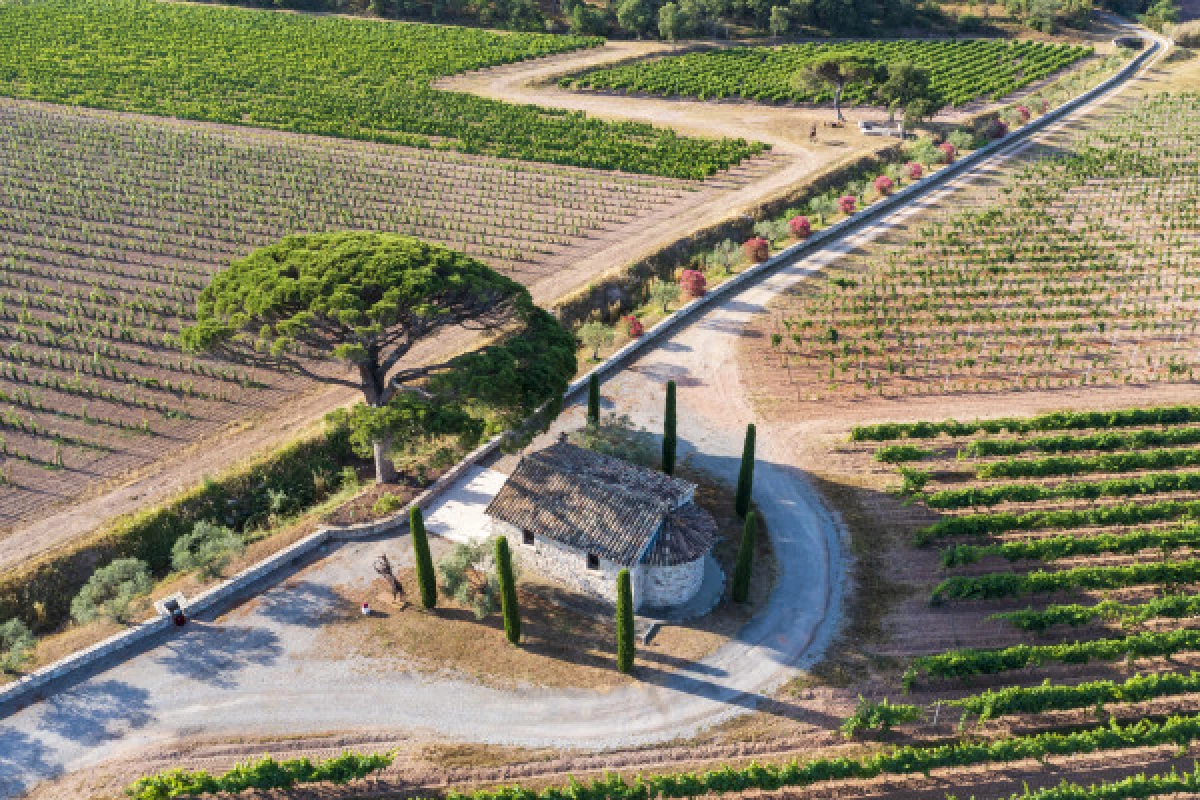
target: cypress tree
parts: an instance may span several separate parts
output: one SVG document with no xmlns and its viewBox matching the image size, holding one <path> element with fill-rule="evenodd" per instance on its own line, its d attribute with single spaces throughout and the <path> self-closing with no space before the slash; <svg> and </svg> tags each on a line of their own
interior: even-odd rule
<svg viewBox="0 0 1200 800">
<path fill-rule="evenodd" d="M 756 517 L 754 511 L 749 511 L 746 516 L 735 564 L 731 590 L 732 598 L 735 602 L 742 603 L 747 600 L 752 570 L 754 549 L 757 532 Z"/>
<path fill-rule="evenodd" d="M 751 422 L 747 427 L 737 483 L 735 501 L 735 511 L 740 517 L 745 517 L 749 509 L 752 496 L 753 477 L 755 457 L 756 426 Z"/>
<path fill-rule="evenodd" d="M 511 554 L 507 539 L 502 536 L 495 541 L 495 561 L 500 587 L 501 605 L 506 637 L 511 644 L 518 645 L 521 637 L 521 621 L 511 559 Z"/>
<path fill-rule="evenodd" d="M 617 648 L 616 661 L 618 671 L 628 674 L 632 671 L 635 653 L 635 639 L 633 613 L 633 604 L 629 569 L 622 569 L 617 577 L 616 622 Z"/>
<path fill-rule="evenodd" d="M 600 401 L 599 380 L 597 375 L 594 373 L 589 377 L 588 390 L 587 417 L 587 425 L 593 427 L 598 427 L 600 420 Z"/>
<path fill-rule="evenodd" d="M 666 388 L 666 399 L 664 419 L 664 431 L 662 447 L 662 471 L 669 475 L 673 475 L 676 461 L 677 440 L 676 427 L 676 381 L 668 381 Z"/>
<path fill-rule="evenodd" d="M 435 573 L 424 524 L 422 510 L 414 505 L 410 511 L 410 531 L 412 539 L 417 582 L 423 607 L 427 609 L 435 609 L 437 602 L 437 587 Z"/>
</svg>

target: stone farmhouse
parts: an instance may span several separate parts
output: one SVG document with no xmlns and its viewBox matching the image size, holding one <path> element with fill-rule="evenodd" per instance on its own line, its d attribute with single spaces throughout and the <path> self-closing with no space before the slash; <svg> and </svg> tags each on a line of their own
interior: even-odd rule
<svg viewBox="0 0 1200 800">
<path fill-rule="evenodd" d="M 714 518 L 694 503 L 695 484 L 560 441 L 546 448 L 524 456 L 486 510 L 492 534 L 506 537 L 519 563 L 578 592 L 615 604 L 617 574 L 623 567 L 630 570 L 635 610 L 668 609 L 688 602 L 704 582 L 705 562 L 718 536 Z"/>
</svg>

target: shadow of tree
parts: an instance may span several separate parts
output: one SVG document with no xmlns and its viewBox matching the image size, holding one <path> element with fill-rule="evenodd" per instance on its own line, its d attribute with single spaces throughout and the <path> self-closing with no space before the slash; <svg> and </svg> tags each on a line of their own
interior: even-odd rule
<svg viewBox="0 0 1200 800">
<path fill-rule="evenodd" d="M 41 729 L 85 746 L 93 746 L 121 736 L 129 730 L 143 727 L 153 720 L 148 703 L 149 691 L 120 681 L 110 679 L 85 683 L 46 699 L 39 723 Z"/>
<path fill-rule="evenodd" d="M 0 728 L 0 797 L 12 797 L 21 795 L 39 782 L 57 777 L 63 772 L 62 768 L 50 760 L 50 752 L 44 743 L 21 731 L 8 727 Z"/>
<path fill-rule="evenodd" d="M 185 635 L 166 645 L 164 654 L 158 658 L 158 662 L 180 677 L 205 683 L 218 688 L 234 688 L 238 682 L 238 673 L 247 666 L 270 666 L 282 656 L 283 648 L 276 633 L 263 628 L 231 627 L 216 625 L 198 625 Z"/>
</svg>

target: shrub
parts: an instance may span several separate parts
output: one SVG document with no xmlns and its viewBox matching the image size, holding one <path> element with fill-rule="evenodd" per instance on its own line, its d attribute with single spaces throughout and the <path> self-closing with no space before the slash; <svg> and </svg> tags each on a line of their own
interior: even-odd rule
<svg viewBox="0 0 1200 800">
<path fill-rule="evenodd" d="M 594 372 L 589 376 L 588 385 L 587 401 L 586 424 L 589 426 L 598 426 L 600 421 L 600 393 L 599 376 Z"/>
<path fill-rule="evenodd" d="M 943 154 L 943 163 L 948 164 L 953 163 L 957 154 L 957 151 L 954 145 L 947 141 L 939 145 L 938 148 Z"/>
<path fill-rule="evenodd" d="M 758 263 L 765 262 L 769 256 L 769 242 L 765 239 L 761 237 L 754 237 L 743 243 L 743 251 L 747 259 L 754 263 Z"/>
<path fill-rule="evenodd" d="M 120 558 L 96 570 L 71 603 L 71 613 L 76 622 L 85 624 L 101 616 L 123 623 L 127 621 L 129 608 L 134 599 L 148 593 L 153 588 L 149 568 L 145 562 L 134 558 Z"/>
<path fill-rule="evenodd" d="M 851 738 L 861 730 L 879 730 L 885 732 L 890 730 L 893 726 L 918 721 L 923 715 L 923 711 L 919 706 L 906 704 L 892 704 L 886 698 L 880 703 L 872 702 L 859 695 L 855 712 L 844 720 L 840 728 L 845 738 Z"/>
<path fill-rule="evenodd" d="M 707 282 L 703 273 L 697 270 L 689 269 L 684 269 L 681 274 L 679 283 L 683 292 L 692 297 L 698 297 L 703 296 L 706 292 L 707 286 Z"/>
<path fill-rule="evenodd" d="M 179 538 L 172 549 L 172 565 L 174 569 L 182 572 L 197 570 L 206 578 L 213 578 L 219 576 L 234 557 L 245 550 L 244 538 L 229 528 L 201 520 L 195 524 L 191 533 Z"/>
<path fill-rule="evenodd" d="M 35 644 L 34 638 L 28 627 L 20 619 L 11 619 L 0 626 L 0 673 L 14 673 L 21 669 L 32 654 Z"/>
<path fill-rule="evenodd" d="M 1023 105 L 1019 105 L 1014 108 L 1016 114 L 1023 124 L 1028 122 L 1032 116 L 1029 108 Z"/>
<path fill-rule="evenodd" d="M 625 326 L 627 334 L 632 338 L 637 338 L 643 335 L 645 331 L 642 323 L 635 315 L 627 315 L 621 319 Z"/>
<path fill-rule="evenodd" d="M 1008 132 L 1008 124 L 999 118 L 994 118 L 988 122 L 984 129 L 984 134 L 987 139 L 992 140 L 996 140 L 1004 137 Z"/>
<path fill-rule="evenodd" d="M 492 556 L 492 545 L 487 541 L 458 545 L 437 563 L 437 573 L 441 578 L 443 590 L 459 603 L 472 609 L 476 618 L 482 619 L 500 608 L 499 583 L 494 571 Z"/>
<path fill-rule="evenodd" d="M 948 135 L 947 142 L 953 146 L 958 152 L 973 149 L 974 145 L 974 137 L 970 132 L 960 129 L 952 132 Z"/>
<path fill-rule="evenodd" d="M 667 313 L 669 309 L 670 304 L 678 301 L 681 293 L 680 287 L 676 284 L 672 282 L 658 280 L 651 284 L 648 291 L 651 300 L 661 306 L 663 313 Z"/>
<path fill-rule="evenodd" d="M 908 176 L 912 180 L 918 180 L 923 176 L 924 170 L 922 165 L 914 160 L 907 163 Z"/>
<path fill-rule="evenodd" d="M 572 444 L 647 467 L 657 466 L 659 455 L 649 434 L 635 427 L 630 417 L 611 414 L 599 425 L 574 431 L 567 435 Z"/>
<path fill-rule="evenodd" d="M 402 496 L 395 494 L 388 493 L 382 495 L 376 499 L 372 506 L 373 513 L 380 515 L 387 515 L 401 508 L 405 505 L 405 501 Z"/>
<path fill-rule="evenodd" d="M 742 250 L 736 242 L 730 239 L 725 239 L 704 257 L 705 265 L 709 268 L 719 269 L 723 274 L 729 274 L 733 266 L 737 265 L 742 259 Z"/>
<path fill-rule="evenodd" d="M 237 794 L 250 789 L 263 791 L 274 789 L 286 790 L 303 783 L 330 782 L 341 785 L 364 777 L 389 766 L 394 758 L 392 754 L 361 755 L 345 752 L 339 756 L 315 763 L 306 758 L 278 762 L 266 756 L 257 761 L 237 765 L 228 772 L 214 776 L 204 771 L 187 772 L 175 769 L 139 779 L 126 789 L 126 795 L 135 800 L 164 800 L 168 798 L 223 793 Z"/>
<path fill-rule="evenodd" d="M 888 196 L 894 191 L 894 183 L 891 178 L 886 175 L 881 175 L 876 177 L 873 183 L 874 188 L 877 193 L 882 196 Z"/>
<path fill-rule="evenodd" d="M 612 343 L 615 338 L 615 330 L 599 321 L 592 321 L 581 325 L 577 333 L 578 337 L 583 346 L 592 349 L 591 358 L 594 362 L 599 359 L 599 349 Z"/>
<path fill-rule="evenodd" d="M 838 208 L 840 212 L 846 215 L 852 214 L 856 211 L 857 198 L 851 195 L 844 195 L 838 199 Z"/>
<path fill-rule="evenodd" d="M 799 239 L 806 239 L 811 233 L 811 224 L 807 217 L 803 216 L 794 216 L 788 222 L 789 229 L 792 235 Z"/>
<path fill-rule="evenodd" d="M 905 145 L 905 151 L 910 160 L 918 162 L 926 167 L 943 163 L 944 153 L 935 146 L 931 139 L 923 137 Z"/>
</svg>

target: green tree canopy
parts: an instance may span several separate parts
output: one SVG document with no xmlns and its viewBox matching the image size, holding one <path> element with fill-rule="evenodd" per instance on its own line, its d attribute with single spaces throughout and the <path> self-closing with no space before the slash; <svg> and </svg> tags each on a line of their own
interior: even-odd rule
<svg viewBox="0 0 1200 800">
<path fill-rule="evenodd" d="M 574 341 L 550 314 L 535 306 L 526 288 L 465 254 L 407 236 L 372 233 L 335 233 L 290 236 L 232 263 L 199 296 L 195 323 L 181 331 L 182 344 L 191 351 L 213 351 L 241 360 L 290 370 L 323 382 L 348 386 L 362 391 L 368 409 L 355 409 L 350 418 L 359 434 L 371 438 L 379 480 L 395 479 L 387 453 L 392 434 L 407 434 L 434 413 L 440 426 L 448 426 L 468 404 L 494 410 L 506 423 L 523 417 L 544 403 L 560 396 L 574 370 Z M 484 335 L 487 343 L 478 349 L 443 361 L 407 359 L 414 347 L 449 329 L 463 329 Z M 388 407 L 402 392 L 405 396 L 398 407 Z"/>
<path fill-rule="evenodd" d="M 873 76 L 876 68 L 871 62 L 847 56 L 831 56 L 811 62 L 798 74 L 795 80 L 805 87 L 828 86 L 832 88 L 834 93 L 834 108 L 838 120 L 844 120 L 841 110 L 841 97 L 846 85 L 853 82 L 865 80 Z"/>
<path fill-rule="evenodd" d="M 878 88 L 878 95 L 892 110 L 900 110 L 903 114 L 902 131 L 934 115 L 944 104 L 944 100 L 940 99 L 931 88 L 929 70 L 906 62 L 889 64 L 887 79 Z"/>
</svg>

